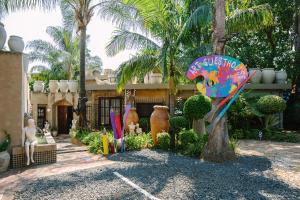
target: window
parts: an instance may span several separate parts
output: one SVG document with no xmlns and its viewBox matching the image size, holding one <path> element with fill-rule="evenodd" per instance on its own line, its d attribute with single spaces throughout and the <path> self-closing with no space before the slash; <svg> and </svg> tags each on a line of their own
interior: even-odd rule
<svg viewBox="0 0 300 200">
<path fill-rule="evenodd" d="M 123 110 L 122 108 L 123 106 L 122 101 L 123 103 L 122 98 L 104 98 L 100 97 L 99 99 L 98 110 L 98 126 L 100 129 L 101 125 L 103 125 L 107 126 L 111 124 L 110 121 L 110 110 L 112 109 L 115 111 L 113 112 L 118 112 L 122 115 Z"/>
</svg>

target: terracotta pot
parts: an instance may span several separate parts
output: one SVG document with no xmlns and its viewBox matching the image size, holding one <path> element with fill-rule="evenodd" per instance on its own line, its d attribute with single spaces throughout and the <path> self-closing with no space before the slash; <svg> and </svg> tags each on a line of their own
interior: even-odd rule
<svg viewBox="0 0 300 200">
<path fill-rule="evenodd" d="M 35 81 L 33 85 L 33 88 L 34 92 L 43 92 L 44 88 L 44 82 L 42 81 Z"/>
<path fill-rule="evenodd" d="M 256 72 L 256 74 L 250 79 L 251 83 L 256 83 L 256 84 L 261 82 L 262 77 L 262 73 L 260 69 L 258 68 L 253 68 L 249 69 L 249 75 L 252 74 L 255 70 Z"/>
<path fill-rule="evenodd" d="M 70 92 L 75 93 L 77 92 L 78 88 L 78 81 L 76 80 L 69 80 L 68 83 L 68 87 L 70 91 Z"/>
<path fill-rule="evenodd" d="M 49 83 L 49 87 L 50 93 L 57 93 L 58 91 L 59 86 L 58 85 L 58 81 L 56 80 L 50 80 Z"/>
<path fill-rule="evenodd" d="M 150 77 L 150 80 L 151 84 L 158 84 L 162 83 L 162 74 L 160 73 L 152 73 Z"/>
<path fill-rule="evenodd" d="M 25 45 L 23 40 L 22 37 L 11 35 L 8 41 L 8 43 L 9 49 L 13 52 L 18 52 L 22 53 L 24 49 L 24 47 Z"/>
<path fill-rule="evenodd" d="M 4 172 L 7 171 L 10 161 L 10 154 L 6 151 L 2 151 L 4 152 L 0 152 L 0 164 L 1 162 L 0 168 L 0 172 Z"/>
<path fill-rule="evenodd" d="M 287 74 L 286 71 L 282 70 L 278 71 L 275 72 L 276 76 L 276 83 L 278 83 L 282 84 L 286 83 L 287 78 Z"/>
<path fill-rule="evenodd" d="M 59 83 L 59 88 L 60 92 L 65 93 L 67 93 L 69 88 L 68 85 L 68 80 L 60 80 Z"/>
<path fill-rule="evenodd" d="M 157 145 L 158 143 L 157 138 L 157 134 L 161 132 L 169 132 L 169 126 L 170 128 L 169 119 L 168 107 L 166 106 L 160 106 L 156 105 L 155 107 L 154 105 L 154 110 L 151 115 L 150 119 L 151 133 L 154 144 Z"/>
<path fill-rule="evenodd" d="M 139 118 L 137 112 L 136 113 L 136 108 L 131 108 L 128 114 L 128 116 L 126 122 L 126 131 L 129 132 L 129 126 L 131 123 L 132 121 L 135 126 L 139 121 Z"/>
<path fill-rule="evenodd" d="M 7 34 L 5 28 L 4 29 L 4 24 L 0 22 L 0 50 L 2 50 L 5 44 L 7 38 Z"/>
<path fill-rule="evenodd" d="M 275 78 L 275 72 L 273 68 L 264 68 L 262 71 L 262 77 L 263 83 L 270 84 L 274 82 Z"/>
</svg>

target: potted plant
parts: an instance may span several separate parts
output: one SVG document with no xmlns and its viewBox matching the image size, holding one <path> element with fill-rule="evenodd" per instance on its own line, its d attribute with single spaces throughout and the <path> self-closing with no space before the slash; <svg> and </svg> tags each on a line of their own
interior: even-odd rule
<svg viewBox="0 0 300 200">
<path fill-rule="evenodd" d="M 51 131 L 53 137 L 56 137 L 58 135 L 57 128 L 55 127 L 53 127 Z"/>
<path fill-rule="evenodd" d="M 0 144 L 0 172 L 4 172 L 7 171 L 10 161 L 10 153 L 9 155 L 8 150 L 10 143 L 10 137 L 5 130 L 4 133 L 6 136 L 4 140 Z"/>
</svg>

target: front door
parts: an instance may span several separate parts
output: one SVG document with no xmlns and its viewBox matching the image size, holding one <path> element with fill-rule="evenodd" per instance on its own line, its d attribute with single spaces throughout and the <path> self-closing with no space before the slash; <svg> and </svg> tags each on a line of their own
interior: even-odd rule
<svg viewBox="0 0 300 200">
<path fill-rule="evenodd" d="M 38 105 L 37 120 L 37 126 L 42 129 L 44 128 L 45 120 L 46 122 L 46 106 L 44 105 Z"/>
<path fill-rule="evenodd" d="M 58 106 L 57 108 L 58 110 L 57 115 L 58 125 L 58 134 L 68 134 L 71 127 L 73 117 L 72 106 Z"/>
</svg>

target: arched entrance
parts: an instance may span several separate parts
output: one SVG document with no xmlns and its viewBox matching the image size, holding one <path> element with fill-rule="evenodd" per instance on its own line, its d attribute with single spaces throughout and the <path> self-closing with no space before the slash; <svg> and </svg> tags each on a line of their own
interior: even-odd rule
<svg viewBox="0 0 300 200">
<path fill-rule="evenodd" d="M 55 113 L 54 116 L 56 118 L 55 122 L 56 120 L 58 134 L 68 134 L 70 129 L 72 125 L 73 115 L 73 106 L 69 102 L 64 99 L 55 103 L 53 106 L 56 111 L 56 115 Z"/>
</svg>

